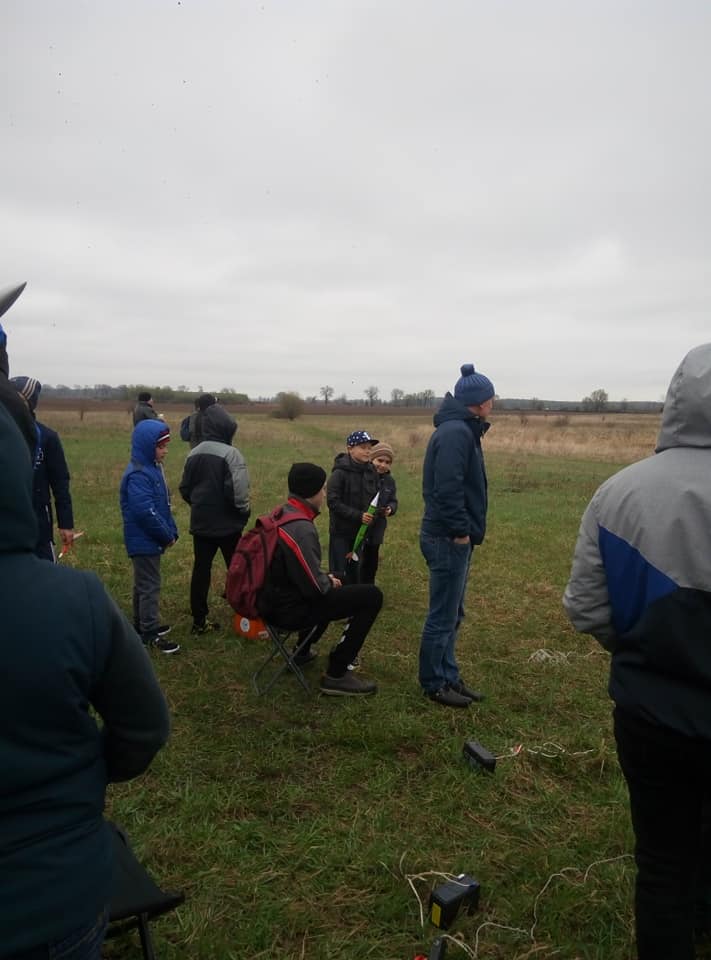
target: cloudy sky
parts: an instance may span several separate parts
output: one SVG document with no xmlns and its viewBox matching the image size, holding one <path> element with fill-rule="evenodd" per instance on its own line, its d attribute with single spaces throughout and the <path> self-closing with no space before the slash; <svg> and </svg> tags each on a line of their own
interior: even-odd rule
<svg viewBox="0 0 711 960">
<path fill-rule="evenodd" d="M 705 0 L 127 0 L 3 0 L 0 9 L 3 55 L 0 64 L 0 207 L 3 247 L 0 287 L 27 280 L 26 292 L 5 317 L 13 374 L 32 374 L 49 384 L 142 383 L 234 388 L 256 398 L 291 388 L 308 397 L 327 384 L 356 398 L 372 383 L 388 399 L 392 388 L 450 390 L 462 362 L 473 361 L 505 396 L 575 399 L 601 387 L 614 399 L 659 399 L 684 352 L 711 337 L 711 5 Z"/>
</svg>

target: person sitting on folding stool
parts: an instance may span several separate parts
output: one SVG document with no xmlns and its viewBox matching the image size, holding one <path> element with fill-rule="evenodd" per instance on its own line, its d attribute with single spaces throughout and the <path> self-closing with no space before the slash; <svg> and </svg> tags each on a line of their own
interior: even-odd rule
<svg viewBox="0 0 711 960">
<path fill-rule="evenodd" d="M 348 665 L 354 661 L 382 607 L 383 595 L 379 588 L 371 584 L 343 585 L 336 576 L 321 569 L 321 548 L 317 529 L 314 524 L 326 497 L 326 472 L 319 466 L 309 463 L 293 463 L 288 475 L 289 498 L 283 507 L 285 513 L 297 513 L 299 518 L 279 528 L 279 542 L 273 557 L 266 582 L 258 601 L 259 612 L 267 622 L 278 627 L 300 630 L 300 644 L 314 624 L 319 624 L 308 645 L 300 650 L 296 663 L 305 664 L 316 657 L 310 646 L 319 639 L 331 621 L 346 619 L 347 623 L 339 640 L 330 652 L 325 674 L 321 678 L 320 689 L 323 694 L 346 696 L 374 694 L 377 690 L 376 684 L 348 670 Z"/>
</svg>

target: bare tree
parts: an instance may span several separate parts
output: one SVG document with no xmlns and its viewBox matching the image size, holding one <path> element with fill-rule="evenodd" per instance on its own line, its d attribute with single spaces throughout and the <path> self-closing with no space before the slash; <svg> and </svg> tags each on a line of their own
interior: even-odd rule
<svg viewBox="0 0 711 960">
<path fill-rule="evenodd" d="M 323 399 L 326 406 L 330 400 L 333 396 L 335 391 L 333 387 L 329 385 L 324 386 L 320 387 L 319 392 Z"/>
<path fill-rule="evenodd" d="M 405 395 L 403 390 L 399 388 L 393 388 L 391 392 L 391 401 L 393 405 L 400 405 Z"/>
<path fill-rule="evenodd" d="M 606 409 L 608 401 L 608 393 L 603 389 L 597 389 L 592 391 L 590 395 L 583 398 L 582 405 L 584 410 L 596 412 L 602 412 Z"/>
<path fill-rule="evenodd" d="M 379 394 L 379 389 L 376 385 L 371 385 L 363 391 L 366 397 L 368 403 L 372 408 L 378 400 Z"/>
</svg>

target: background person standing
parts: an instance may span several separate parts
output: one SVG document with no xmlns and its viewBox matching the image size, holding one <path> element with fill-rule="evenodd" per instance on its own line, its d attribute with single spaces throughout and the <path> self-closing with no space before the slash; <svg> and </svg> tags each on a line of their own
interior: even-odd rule
<svg viewBox="0 0 711 960">
<path fill-rule="evenodd" d="M 473 548 L 483 542 L 486 528 L 487 500 L 487 482 L 481 440 L 490 425 L 485 419 L 493 407 L 495 390 L 491 380 L 476 371 L 473 364 L 463 364 L 453 395 L 448 392 L 434 418 L 435 430 L 428 443 L 423 466 L 423 495 L 425 506 L 420 535 L 420 546 L 429 570 L 429 609 L 422 633 L 419 660 L 419 680 L 424 692 L 431 700 L 444 706 L 466 708 L 471 702 L 483 700 L 483 695 L 471 688 L 461 678 L 455 654 L 457 634 L 464 615 L 464 599 Z"/>
<path fill-rule="evenodd" d="M 186 460 L 179 489 L 182 497 L 191 507 L 190 530 L 193 539 L 194 559 L 190 590 L 190 602 L 193 619 L 192 633 L 201 634 L 215 629 L 219 626 L 208 618 L 208 599 L 213 559 L 219 549 L 228 569 L 235 548 L 250 514 L 249 491 L 249 478 L 244 456 L 231 444 L 238 425 L 222 406 L 215 402 L 200 410 L 198 417 L 201 440 L 191 451 Z"/>
<path fill-rule="evenodd" d="M 138 401 L 133 412 L 133 423 L 134 427 L 143 420 L 159 419 L 159 416 L 153 407 L 153 403 L 151 393 L 147 391 L 141 391 L 138 395 L 137 399 Z"/>
</svg>

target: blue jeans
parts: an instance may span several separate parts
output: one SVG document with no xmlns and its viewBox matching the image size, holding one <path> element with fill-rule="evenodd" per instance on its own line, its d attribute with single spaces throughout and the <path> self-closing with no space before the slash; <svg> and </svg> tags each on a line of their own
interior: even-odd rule
<svg viewBox="0 0 711 960">
<path fill-rule="evenodd" d="M 455 655 L 455 647 L 458 630 L 465 615 L 463 604 L 473 549 L 469 543 L 457 544 L 450 538 L 420 533 L 420 547 L 429 569 L 429 610 L 422 633 L 419 661 L 419 681 L 425 692 L 432 693 L 448 684 L 455 683 L 460 679 L 459 670 Z"/>
</svg>

